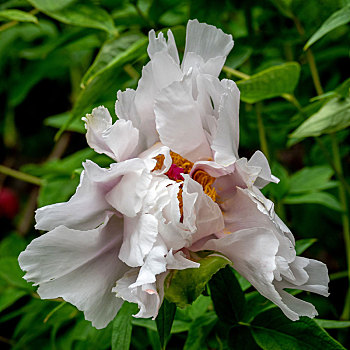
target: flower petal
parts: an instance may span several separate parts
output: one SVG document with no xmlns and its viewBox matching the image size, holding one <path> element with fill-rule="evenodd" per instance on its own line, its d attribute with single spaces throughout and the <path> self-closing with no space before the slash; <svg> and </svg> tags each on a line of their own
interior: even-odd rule
<svg viewBox="0 0 350 350">
<path fill-rule="evenodd" d="M 139 171 L 147 166 L 144 160 L 136 158 L 119 163 L 115 163 L 111 165 L 110 169 L 104 169 L 89 160 L 83 164 L 85 170 L 81 174 L 80 184 L 75 193 L 68 202 L 54 204 L 39 208 L 36 212 L 36 229 L 45 230 L 51 230 L 60 225 L 64 225 L 69 228 L 85 230 L 95 228 L 103 222 L 105 215 L 105 211 L 112 208 L 105 198 L 106 194 L 120 181 L 122 175 Z"/>
<path fill-rule="evenodd" d="M 156 239 L 158 232 L 158 221 L 152 214 L 141 214 L 133 218 L 124 217 L 124 231 L 123 242 L 119 254 L 119 258 L 127 264 L 132 267 L 142 266 L 144 262 L 144 259 L 151 249 Z"/>
<path fill-rule="evenodd" d="M 115 286 L 112 291 L 116 293 L 116 296 L 125 300 L 133 303 L 137 303 L 140 309 L 139 312 L 133 317 L 141 318 L 156 317 L 161 303 L 160 297 L 157 291 L 156 283 L 130 288 L 130 287 L 136 280 L 138 275 L 139 269 L 132 269 L 131 271 L 126 273 L 122 278 L 118 280 Z"/>
<path fill-rule="evenodd" d="M 87 131 L 86 135 L 88 144 L 92 148 L 98 153 L 103 153 L 115 160 L 119 162 L 130 158 L 134 155 L 134 151 L 138 143 L 139 135 L 138 129 L 134 128 L 130 120 L 127 121 L 123 119 L 117 120 L 112 126 L 112 120 L 107 109 L 101 106 L 93 109 L 92 114 L 88 114 L 84 120 Z"/>
<path fill-rule="evenodd" d="M 175 152 L 192 161 L 211 158 L 212 154 L 204 131 L 202 125 L 200 114 L 195 102 L 192 97 L 190 81 L 188 77 L 180 82 L 174 82 L 168 87 L 163 89 L 157 96 L 155 103 L 156 126 L 162 143 L 167 146 Z"/>
<path fill-rule="evenodd" d="M 25 251 L 20 254 L 19 259 L 20 267 L 28 273 L 23 278 L 39 286 L 38 293 L 42 299 L 49 299 L 60 297 L 76 306 L 80 310 L 84 311 L 85 317 L 97 328 L 103 328 L 114 318 L 122 303 L 112 292 L 112 288 L 117 280 L 127 271 L 128 267 L 118 259 L 118 254 L 122 240 L 122 220 L 114 215 L 111 219 L 105 218 L 105 223 L 98 228 L 87 231 L 79 231 L 60 226 L 36 239 L 31 242 Z"/>
<path fill-rule="evenodd" d="M 186 43 L 182 67 L 183 71 L 186 73 L 189 67 L 194 66 L 192 61 L 190 66 L 187 61 L 189 53 L 193 53 L 197 55 L 205 62 L 206 62 L 213 58 L 222 57 L 224 58 L 220 60 L 212 61 L 210 66 L 207 67 L 212 71 L 214 70 L 219 73 L 221 70 L 225 60 L 225 58 L 231 50 L 234 44 L 231 35 L 228 35 L 222 32 L 222 30 L 210 25 L 204 23 L 200 23 L 196 20 L 190 20 L 187 25 L 186 36 Z M 215 61 L 216 67 L 213 65 Z"/>
</svg>

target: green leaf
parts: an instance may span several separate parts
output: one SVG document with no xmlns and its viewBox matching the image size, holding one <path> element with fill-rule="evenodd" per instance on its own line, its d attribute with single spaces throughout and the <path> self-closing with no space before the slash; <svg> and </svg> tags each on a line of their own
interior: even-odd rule
<svg viewBox="0 0 350 350">
<path fill-rule="evenodd" d="M 0 300 L 0 312 L 4 310 L 10 306 L 23 296 L 28 294 L 27 291 L 10 287 L 3 290 L 1 287 Z"/>
<path fill-rule="evenodd" d="M 306 50 L 314 43 L 326 34 L 342 25 L 347 24 L 350 20 L 350 5 L 348 5 L 332 14 L 322 25 L 312 36 L 308 41 L 304 47 L 304 50 Z"/>
<path fill-rule="evenodd" d="M 205 341 L 210 331 L 214 326 L 218 320 L 216 315 L 214 312 L 210 312 L 198 318 L 192 323 L 190 328 L 188 334 L 183 350 L 201 350 L 207 348 L 205 345 Z"/>
<path fill-rule="evenodd" d="M 350 98 L 343 99 L 333 98 L 322 107 L 319 111 L 314 114 L 299 126 L 289 137 L 297 138 L 314 137 L 335 132 L 347 128 L 350 124 Z"/>
<path fill-rule="evenodd" d="M 7 9 L 9 10 L 4 10 L 0 11 L 0 19 L 4 19 L 13 21 L 26 22 L 38 23 L 38 22 L 37 18 L 33 15 L 29 13 L 16 9 Z"/>
<path fill-rule="evenodd" d="M 62 1 L 42 0 L 28 0 L 32 5 L 42 12 L 55 19 L 64 23 L 77 26 L 100 29 L 115 34 L 116 31 L 112 17 L 102 8 L 91 3 L 87 3 L 83 1 L 67 0 Z"/>
<path fill-rule="evenodd" d="M 163 302 L 159 311 L 158 315 L 156 319 L 156 324 L 160 342 L 162 349 L 166 347 L 171 330 L 175 315 L 176 310 L 176 306 L 174 303 L 170 302 L 164 298 Z"/>
<path fill-rule="evenodd" d="M 290 62 L 271 67 L 256 74 L 247 79 L 238 81 L 237 84 L 241 92 L 241 100 L 248 103 L 252 103 L 279 96 L 286 93 L 292 93 L 294 90 L 298 82 L 300 73 L 300 65 L 296 62 Z"/>
<path fill-rule="evenodd" d="M 144 37 L 144 35 L 138 32 L 131 32 L 116 38 L 108 40 L 104 43 L 92 65 L 91 65 L 86 73 L 82 79 L 81 83 L 84 88 L 87 85 L 99 74 L 105 69 L 108 69 L 109 65 L 113 65 L 114 60 L 121 54 L 131 45 Z"/>
<path fill-rule="evenodd" d="M 137 304 L 131 303 L 125 301 L 122 306 L 113 322 L 112 339 L 112 350 L 128 350 L 130 347 L 132 328 L 132 315 L 137 313 Z"/>
<path fill-rule="evenodd" d="M 306 167 L 292 175 L 290 178 L 290 183 L 289 194 L 295 194 L 326 189 L 336 187 L 338 184 L 334 181 L 329 181 L 333 175 L 334 171 L 331 167 L 327 166 L 316 166 L 312 167 Z"/>
<path fill-rule="evenodd" d="M 151 330 L 157 332 L 157 326 L 155 321 L 151 319 L 133 318 L 132 320 L 132 324 L 138 326 L 146 328 Z M 178 320 L 175 319 L 172 325 L 171 331 L 170 333 L 172 334 L 184 332 L 189 330 L 191 323 L 186 321 Z"/>
<path fill-rule="evenodd" d="M 295 242 L 295 246 L 296 254 L 299 255 L 301 254 L 308 248 L 316 242 L 317 242 L 317 239 L 313 238 L 309 238 L 307 239 L 302 239 L 298 240 Z"/>
<path fill-rule="evenodd" d="M 342 207 L 338 200 L 332 195 L 328 193 L 324 192 L 309 192 L 311 193 L 307 193 L 293 196 L 291 195 L 284 198 L 283 202 L 286 204 L 302 204 L 307 203 L 320 204 L 337 211 L 342 211 Z"/>
<path fill-rule="evenodd" d="M 350 326 L 350 321 L 329 320 L 319 319 L 315 319 L 315 321 L 320 327 L 328 329 L 336 329 L 349 328 Z"/>
<path fill-rule="evenodd" d="M 314 350 L 318 349 L 327 350 L 331 350 L 344 349 L 344 347 L 334 339 L 325 331 L 317 325 L 315 321 L 307 317 L 303 317 L 298 321 L 291 321 L 278 309 L 272 309 L 258 315 L 250 326 L 254 339 L 261 348 L 265 350 Z"/>
<path fill-rule="evenodd" d="M 27 245 L 27 243 L 24 238 L 15 233 L 13 233 L 4 238 L 0 243 L 0 256 L 3 257 L 18 257 L 19 253 L 25 249 Z"/>
<path fill-rule="evenodd" d="M 250 47 L 246 47 L 239 45 L 234 51 L 233 49 L 227 58 L 225 65 L 229 67 L 234 69 L 239 67 L 240 66 L 250 57 L 254 50 Z"/>
<path fill-rule="evenodd" d="M 217 256 L 207 256 L 199 261 L 201 267 L 197 268 L 193 268 L 182 270 L 175 270 L 170 272 L 165 281 L 165 297 L 170 301 L 181 307 L 192 304 L 202 292 L 205 286 L 212 276 L 214 274 L 220 269 L 227 265 L 229 262 L 226 258 Z"/>
<path fill-rule="evenodd" d="M 54 127 L 59 129 L 60 128 L 69 120 L 71 116 L 71 112 L 66 112 L 60 114 L 54 115 L 49 117 L 44 120 L 44 125 Z M 77 119 L 72 120 L 72 121 L 66 129 L 66 130 L 80 133 L 85 134 L 86 130 L 84 126 L 84 122 L 80 119 L 75 118 Z"/>
<path fill-rule="evenodd" d="M 17 257 L 0 257 L 0 278 L 5 281 L 6 281 L 9 286 L 27 290 L 29 293 L 33 291 L 33 289 L 30 284 L 26 282 L 23 278 L 24 272 L 20 268 L 18 262 Z"/>
<path fill-rule="evenodd" d="M 209 283 L 211 295 L 216 313 L 221 320 L 227 323 L 232 324 L 240 321 L 244 313 L 245 303 L 244 295 L 232 269 L 229 265 L 224 268 L 219 270 L 212 278 Z"/>
</svg>

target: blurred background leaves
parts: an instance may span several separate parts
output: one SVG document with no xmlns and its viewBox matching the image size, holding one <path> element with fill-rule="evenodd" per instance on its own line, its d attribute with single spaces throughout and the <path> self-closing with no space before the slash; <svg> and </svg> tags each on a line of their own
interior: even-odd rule
<svg viewBox="0 0 350 350">
<path fill-rule="evenodd" d="M 167 349 L 258 349 L 339 349 L 349 344 L 350 295 L 348 289 L 350 254 L 349 219 L 349 127 L 350 123 L 349 68 L 349 0 L 272 0 L 268 1 L 150 0 L 27 0 L 1 0 L 0 5 L 0 132 L 1 136 L 0 203 L 1 238 L 0 245 L 0 342 L 2 348 L 25 349 L 131 349 L 159 349 L 167 344 Z M 220 77 L 234 79 L 241 90 L 240 133 L 240 156 L 249 157 L 259 148 L 268 156 L 274 174 L 280 178 L 280 183 L 267 186 L 264 193 L 275 202 L 275 209 L 295 234 L 299 253 L 308 248 L 303 254 L 326 262 L 331 274 L 331 296 L 327 299 L 302 292 L 301 297 L 314 303 L 319 311 L 321 320 L 291 323 L 270 303 L 251 288 L 249 283 L 226 267 L 219 271 L 208 285 L 186 298 L 194 299 L 201 294 L 191 306 L 177 308 L 173 321 L 165 317 L 157 322 L 132 318 L 133 305 L 124 304 L 113 324 L 102 330 L 95 330 L 77 309 L 61 300 L 40 301 L 34 289 L 21 278 L 17 257 L 29 241 L 40 234 L 33 229 L 35 207 L 67 200 L 75 192 L 84 160 L 91 159 L 102 166 L 108 166 L 110 161 L 86 147 L 82 117 L 101 104 L 108 107 L 115 120 L 114 107 L 117 91 L 136 87 L 143 66 L 147 61 L 147 34 L 150 29 L 164 32 L 171 27 L 182 57 L 185 41 L 185 25 L 192 18 L 215 25 L 233 36 L 235 43 Z M 220 308 L 220 302 L 227 306 L 227 296 L 218 294 L 211 302 L 210 290 L 219 290 L 222 278 L 228 281 L 234 294 L 242 303 L 230 303 L 232 309 Z M 238 316 L 228 323 L 224 311 Z M 271 338 L 271 330 L 277 331 L 277 343 Z M 159 340 L 157 330 L 162 329 L 163 340 Z M 335 340 L 319 327 L 326 327 Z M 117 335 L 122 326 L 125 337 Z"/>
</svg>

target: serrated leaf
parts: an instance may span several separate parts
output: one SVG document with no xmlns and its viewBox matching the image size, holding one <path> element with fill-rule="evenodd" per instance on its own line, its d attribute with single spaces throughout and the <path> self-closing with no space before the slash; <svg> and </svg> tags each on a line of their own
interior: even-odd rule
<svg viewBox="0 0 350 350">
<path fill-rule="evenodd" d="M 47 15 L 57 20 L 67 24 L 84 27 L 100 29 L 115 34 L 116 31 L 112 17 L 102 8 L 91 3 L 87 3 L 83 1 L 63 0 L 58 1 L 44 0 L 27 0 L 36 8 Z"/>
<path fill-rule="evenodd" d="M 211 295 L 216 313 L 221 320 L 227 323 L 232 324 L 240 321 L 244 313 L 245 305 L 245 300 L 244 295 L 232 269 L 229 265 L 224 268 L 219 270 L 212 278 L 209 283 Z"/>
<path fill-rule="evenodd" d="M 317 349 L 328 350 L 346 349 L 328 334 L 328 333 L 318 326 L 315 321 L 307 317 L 303 317 L 298 321 L 291 321 L 277 309 L 272 309 L 258 315 L 250 326 L 254 339 L 261 348 L 265 350 L 313 350 Z"/>
<path fill-rule="evenodd" d="M 16 9 L 7 9 L 9 10 L 4 10 L 0 11 L 0 19 L 4 19 L 13 21 L 26 22 L 38 23 L 38 22 L 37 18 L 33 15 L 29 13 Z"/>
<path fill-rule="evenodd" d="M 350 124 L 350 98 L 343 99 L 333 98 L 328 102 L 317 112 L 310 117 L 297 128 L 289 137 L 296 138 L 315 137 L 323 134 L 327 134 L 335 132 L 347 128 Z"/>
<path fill-rule="evenodd" d="M 271 67 L 258 73 L 253 75 L 248 79 L 238 81 L 237 84 L 241 93 L 241 100 L 248 103 L 255 103 L 267 99 L 280 96 L 284 94 L 293 92 L 298 82 L 300 73 L 300 65 L 296 62 L 289 62 L 281 65 Z"/>
<path fill-rule="evenodd" d="M 168 275 L 165 281 L 165 298 L 174 303 L 181 308 L 191 304 L 202 292 L 205 286 L 212 276 L 220 269 L 227 265 L 229 262 L 226 258 L 217 256 L 209 256 L 199 260 L 200 266 L 199 268 L 193 268 L 182 270 L 174 270 Z"/>
<path fill-rule="evenodd" d="M 334 171 L 331 167 L 327 166 L 316 166 L 312 167 L 306 167 L 299 171 L 293 174 L 290 178 L 290 184 L 289 193 L 292 194 L 302 193 L 330 188 L 337 186 L 337 182 L 330 182 L 329 180 L 334 175 Z"/>
<path fill-rule="evenodd" d="M 129 350 L 130 346 L 132 329 L 132 315 L 137 313 L 137 304 L 131 303 L 125 301 L 122 306 L 113 322 L 112 339 L 112 350 Z"/>
<path fill-rule="evenodd" d="M 308 41 L 304 47 L 304 50 L 307 50 L 311 45 L 317 41 L 326 34 L 342 25 L 347 24 L 350 20 L 350 5 L 348 5 L 332 14 L 322 25 L 312 36 Z"/>
<path fill-rule="evenodd" d="M 315 322 L 321 327 L 327 329 L 336 329 L 349 328 L 350 326 L 350 321 L 329 320 L 321 319 L 315 319 Z"/>
<path fill-rule="evenodd" d="M 312 192 L 308 193 L 297 195 L 292 196 L 292 195 L 285 197 L 283 201 L 286 204 L 306 204 L 304 203 L 320 204 L 337 211 L 342 211 L 342 207 L 338 200 L 332 195 L 328 193 L 324 192 Z"/>
<path fill-rule="evenodd" d="M 157 317 L 155 321 L 156 321 L 157 330 L 159 337 L 160 342 L 162 349 L 166 346 L 171 330 L 175 315 L 176 309 L 176 305 L 173 303 L 164 298 L 163 302 L 160 309 Z"/>
<path fill-rule="evenodd" d="M 317 239 L 313 238 L 308 238 L 310 239 L 302 239 L 298 240 L 295 242 L 295 246 L 296 254 L 299 255 L 301 254 L 308 248 L 316 242 L 317 242 Z"/>
</svg>

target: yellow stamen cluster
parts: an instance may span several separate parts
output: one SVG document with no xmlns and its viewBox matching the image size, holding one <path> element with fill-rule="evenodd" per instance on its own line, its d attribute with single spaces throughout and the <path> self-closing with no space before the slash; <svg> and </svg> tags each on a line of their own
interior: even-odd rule
<svg viewBox="0 0 350 350">
<path fill-rule="evenodd" d="M 197 169 L 192 176 L 193 179 L 201 185 L 203 189 L 205 194 L 207 195 L 215 202 L 217 198 L 217 194 L 215 189 L 212 185 L 216 179 L 203 170 L 201 169 Z M 190 161 L 184 158 L 178 154 L 170 150 L 170 154 L 172 159 L 172 164 L 173 164 L 183 169 L 185 174 L 189 174 L 194 164 Z M 160 170 L 164 163 L 165 157 L 162 153 L 154 158 L 157 162 L 155 168 L 152 170 Z M 179 203 L 179 207 L 181 215 L 181 219 L 183 216 L 182 184 L 177 196 Z"/>
</svg>

